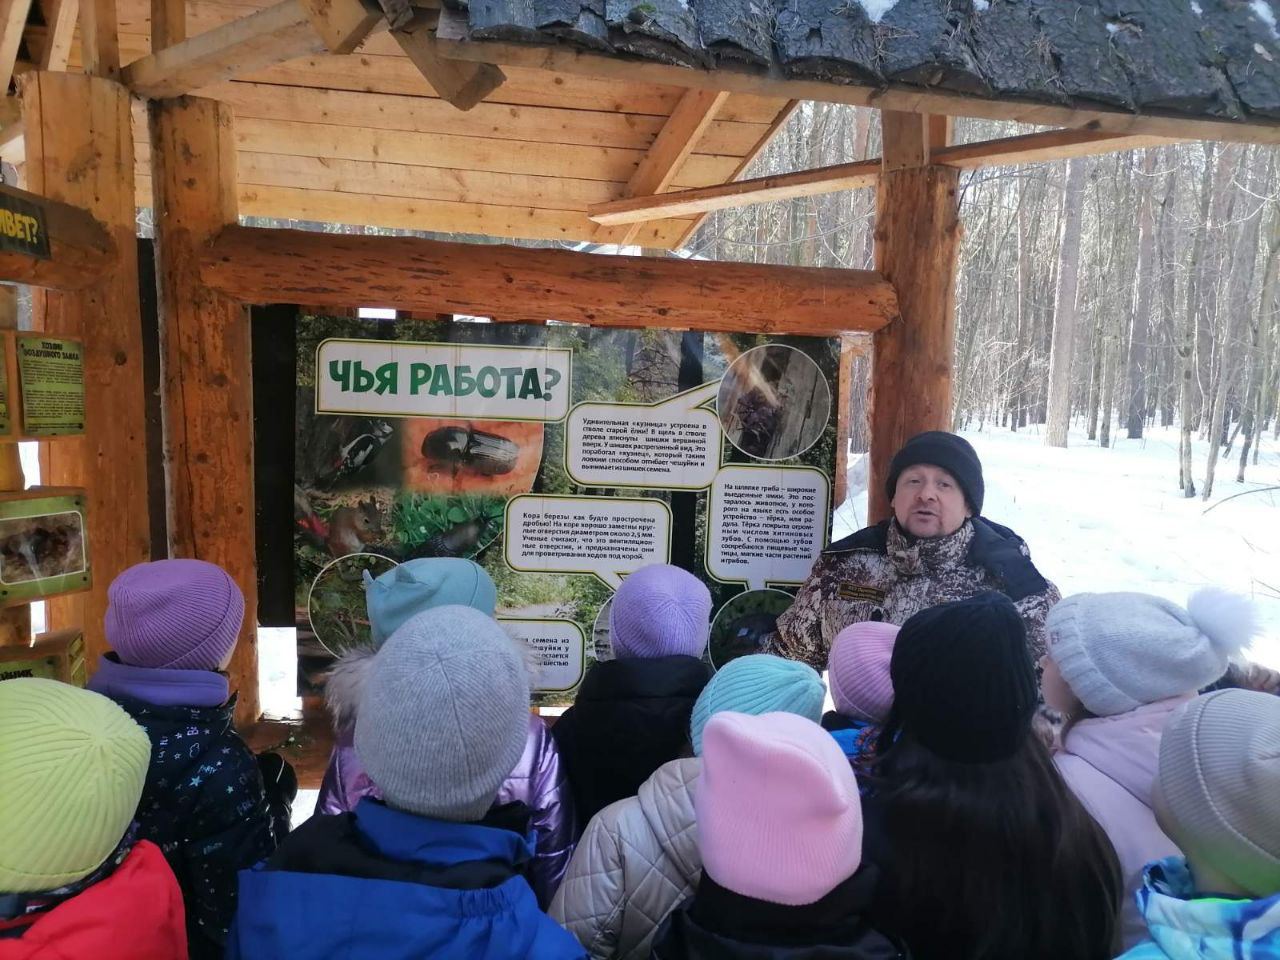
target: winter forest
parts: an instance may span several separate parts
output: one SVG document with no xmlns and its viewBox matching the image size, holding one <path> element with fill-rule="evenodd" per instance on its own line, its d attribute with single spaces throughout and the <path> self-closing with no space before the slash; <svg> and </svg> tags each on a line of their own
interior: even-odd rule
<svg viewBox="0 0 1280 960">
<path fill-rule="evenodd" d="M 1088 437 L 1106 448 L 1117 437 L 1138 438 L 1149 425 L 1181 426 L 1178 485 L 1185 495 L 1209 499 L 1216 478 L 1243 479 L 1256 460 L 1259 434 L 1280 437 L 1280 202 L 1280 152 L 1269 147 L 1190 142 L 1110 155 L 969 172 L 961 177 L 963 239 L 956 291 L 955 429 L 1002 427 L 1012 431 L 1042 423 L 1047 444 L 1066 447 L 1068 424 L 1086 424 Z M 715 259 L 872 268 L 875 191 L 862 190 L 714 213 L 690 243 L 690 253 Z M 879 156 L 878 111 L 805 102 L 747 176 L 758 176 Z M 962 143 L 1030 132 L 1034 129 L 1005 122 L 957 119 L 952 142 Z M 865 354 L 855 362 L 854 404 L 864 403 L 869 363 Z M 854 450 L 865 450 L 864 417 L 853 416 Z M 1217 436 L 1207 455 L 1192 461 L 1191 442 Z"/>
</svg>

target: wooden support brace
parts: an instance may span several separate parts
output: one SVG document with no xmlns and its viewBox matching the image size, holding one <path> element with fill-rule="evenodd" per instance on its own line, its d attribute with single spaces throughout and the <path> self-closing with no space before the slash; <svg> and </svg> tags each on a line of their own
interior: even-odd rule
<svg viewBox="0 0 1280 960">
<path fill-rule="evenodd" d="M 119 80 L 121 73 L 121 62 L 119 46 L 117 9 L 115 0 L 84 0 L 81 11 L 81 37 L 83 70 L 86 74 Z"/>
<path fill-rule="evenodd" d="M 505 73 L 491 64 L 460 62 L 441 58 L 437 53 L 434 29 L 437 17 L 436 11 L 418 11 L 405 27 L 393 30 L 392 35 L 406 55 L 438 95 L 458 109 L 465 111 L 474 107 L 505 82 Z"/>
<path fill-rule="evenodd" d="M 206 285 L 247 303 L 283 302 L 313 304 L 353 303 L 435 313 L 470 313 L 502 317 L 543 317 L 615 327 L 653 326 L 726 332 L 743 331 L 827 335 L 843 331 L 875 331 L 898 314 L 894 289 L 877 274 L 864 271 L 587 254 L 561 250 L 446 242 L 407 237 L 355 236 L 230 226 L 222 230 L 202 256 L 201 277 Z"/>
<path fill-rule="evenodd" d="M 245 622 L 228 670 L 238 694 L 237 721 L 242 724 L 257 720 L 259 709 L 256 633 L 257 597 L 253 470 L 253 434 L 249 319 L 244 306 L 205 287 L 199 275 L 199 253 L 214 234 L 237 219 L 235 140 L 231 107 L 217 101 L 187 97 L 150 104 L 159 311 L 161 324 L 166 487 L 170 556 L 199 558 L 222 566 L 235 579 L 246 599 Z"/>
<path fill-rule="evenodd" d="M 82 290 L 102 280 L 117 261 L 115 245 L 103 225 L 81 208 L 58 202 L 6 185 L 0 185 L 0 198 L 9 197 L 19 199 L 40 209 L 50 249 L 50 259 L 41 259 L 16 251 L 0 251 L 0 275 L 5 281 L 63 290 Z"/>
<path fill-rule="evenodd" d="M 38 63 L 39 68 L 45 70 L 64 71 L 67 67 L 80 9 L 80 0 L 45 0 L 42 5 L 46 27 L 46 32 Z"/>
<path fill-rule="evenodd" d="M 0 95 L 6 95 L 13 76 L 19 50 L 32 0 L 0 0 Z"/>
<path fill-rule="evenodd" d="M 637 223 L 779 200 L 785 200 L 874 186 L 886 164 L 878 158 L 789 173 L 774 175 L 651 196 L 598 203 L 588 207 L 588 216 L 595 222 L 606 225 Z M 959 169 L 976 169 L 994 166 L 1023 164 L 1164 145 L 1178 141 L 1160 137 L 1117 135 L 1078 130 L 1056 130 L 955 146 L 935 142 L 932 137 L 949 135 L 935 124 L 930 133 L 929 162 Z M 911 149 L 906 156 L 899 154 L 900 169 L 910 168 L 923 154 L 923 141 L 913 136 Z M 918 124 L 907 124 L 908 131 L 914 135 Z M 948 118 L 929 117 L 930 123 Z"/>
<path fill-rule="evenodd" d="M 124 72 L 125 82 L 135 94 L 154 99 L 182 96 L 243 73 L 262 69 L 297 57 L 326 51 L 346 53 L 354 49 L 381 21 L 380 15 L 366 8 L 360 0 L 285 0 L 129 63 Z"/>
<path fill-rule="evenodd" d="M 624 193 L 625 197 L 651 198 L 665 192 L 730 94 L 724 91 L 688 90 L 683 95 L 628 182 Z M 627 245 L 633 242 L 642 224 L 637 222 L 619 231 L 603 226 L 596 230 L 595 242 Z"/>
</svg>

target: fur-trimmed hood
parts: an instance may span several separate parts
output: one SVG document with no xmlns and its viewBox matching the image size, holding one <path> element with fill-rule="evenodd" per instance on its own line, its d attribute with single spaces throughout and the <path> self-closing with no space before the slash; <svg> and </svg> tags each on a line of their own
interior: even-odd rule
<svg viewBox="0 0 1280 960">
<path fill-rule="evenodd" d="M 363 691 L 377 651 L 371 648 L 358 648 L 343 655 L 327 674 L 324 693 L 326 704 L 337 728 L 348 730 L 354 728 Z"/>
</svg>

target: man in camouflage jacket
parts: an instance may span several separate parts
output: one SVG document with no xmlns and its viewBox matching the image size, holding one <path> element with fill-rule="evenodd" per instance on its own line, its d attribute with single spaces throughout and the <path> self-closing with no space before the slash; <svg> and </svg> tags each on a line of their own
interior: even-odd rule
<svg viewBox="0 0 1280 960">
<path fill-rule="evenodd" d="M 1060 598 L 1060 591 L 1033 566 L 1027 546 L 1013 531 L 980 517 L 984 489 L 980 462 L 970 443 L 955 435 L 936 431 L 913 436 L 894 457 L 887 482 L 895 517 L 830 545 L 817 560 L 789 610 L 781 616 L 769 652 L 806 662 L 819 671 L 825 669 L 831 642 L 840 630 L 857 621 L 880 620 L 900 625 L 921 609 L 993 589 L 1010 596 L 1026 624 L 1031 655 L 1036 662 L 1045 652 L 1044 622 L 1049 610 Z"/>
</svg>

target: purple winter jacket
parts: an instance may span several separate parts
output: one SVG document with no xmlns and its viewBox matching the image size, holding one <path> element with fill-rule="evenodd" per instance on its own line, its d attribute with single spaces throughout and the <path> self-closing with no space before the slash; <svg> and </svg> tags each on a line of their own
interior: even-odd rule
<svg viewBox="0 0 1280 960">
<path fill-rule="evenodd" d="M 495 803 L 523 802 L 530 810 L 532 828 L 536 837 L 536 853 L 529 880 L 540 905 L 545 911 L 563 879 L 576 844 L 577 832 L 573 802 L 556 744 L 542 719 L 530 712 L 527 742 L 519 762 L 499 791 Z M 347 654 L 335 666 L 326 685 L 326 700 L 335 721 L 335 745 L 319 791 L 316 814 L 337 814 L 353 811 L 361 798 L 382 796 L 356 755 L 353 743 L 357 707 L 365 676 L 374 654 L 372 650 Z"/>
</svg>

